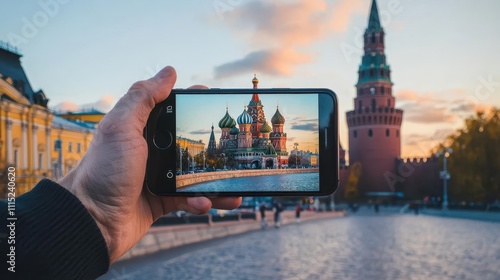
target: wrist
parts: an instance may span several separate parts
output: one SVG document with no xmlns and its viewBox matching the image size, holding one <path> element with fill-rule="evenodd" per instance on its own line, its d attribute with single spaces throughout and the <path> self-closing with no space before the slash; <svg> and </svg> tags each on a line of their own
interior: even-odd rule
<svg viewBox="0 0 500 280">
<path fill-rule="evenodd" d="M 112 263 L 116 260 L 114 254 L 114 244 L 113 240 L 117 240 L 111 236 L 110 231 L 103 222 L 103 217 L 102 210 L 97 207 L 96 205 L 83 190 L 85 190 L 80 186 L 84 186 L 75 176 L 76 172 L 70 172 L 70 173 L 58 180 L 57 183 L 72 193 L 75 197 L 79 199 L 82 204 L 94 220 L 102 235 L 105 241 L 110 259 L 110 263 Z"/>
</svg>

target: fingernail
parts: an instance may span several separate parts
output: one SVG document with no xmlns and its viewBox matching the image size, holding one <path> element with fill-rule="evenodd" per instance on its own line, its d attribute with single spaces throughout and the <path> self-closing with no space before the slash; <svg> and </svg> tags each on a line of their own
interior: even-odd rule
<svg viewBox="0 0 500 280">
<path fill-rule="evenodd" d="M 158 78 L 163 79 L 169 76 L 174 72 L 174 68 L 170 66 L 166 66 L 166 67 L 161 70 L 161 71 L 157 73 L 155 77 Z"/>
</svg>

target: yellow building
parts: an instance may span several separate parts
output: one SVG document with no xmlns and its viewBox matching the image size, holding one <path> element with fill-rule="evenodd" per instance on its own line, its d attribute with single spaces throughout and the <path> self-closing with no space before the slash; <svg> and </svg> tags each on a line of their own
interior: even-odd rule
<svg viewBox="0 0 500 280">
<path fill-rule="evenodd" d="M 21 55 L 12 47 L 0 41 L 0 192 L 0 196 L 5 196 L 7 180 L 6 170 L 10 166 L 15 168 L 16 196 L 28 191 L 39 181 L 44 177 L 56 179 L 73 169 L 87 150 L 94 134 L 97 122 L 88 122 L 84 120 L 72 121 L 53 114 L 47 107 L 48 100 L 42 90 L 33 91 L 20 62 Z M 101 119 L 91 118 L 95 121 Z"/>
<path fill-rule="evenodd" d="M 176 144 L 183 149 L 187 148 L 189 153 L 191 156 L 195 156 L 199 154 L 204 151 L 205 151 L 205 145 L 202 140 L 200 140 L 196 141 L 191 139 L 180 137 L 176 137 Z"/>
</svg>

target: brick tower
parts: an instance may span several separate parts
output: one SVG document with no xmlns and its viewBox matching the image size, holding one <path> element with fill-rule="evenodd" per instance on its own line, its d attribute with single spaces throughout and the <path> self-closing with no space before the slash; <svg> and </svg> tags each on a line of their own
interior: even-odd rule
<svg viewBox="0 0 500 280">
<path fill-rule="evenodd" d="M 367 195 L 374 195 L 393 191 L 384 176 L 388 172 L 394 172 L 396 159 L 400 156 L 401 144 L 400 133 L 403 111 L 395 108 L 395 99 L 392 95 L 392 87 L 390 67 L 386 63 L 386 57 L 384 51 L 384 31 L 380 23 L 376 0 L 373 0 L 371 8 L 368 26 L 364 34 L 364 53 L 358 72 L 358 81 L 356 85 L 357 93 L 354 102 L 354 110 L 346 112 L 346 117 L 349 130 L 349 161 L 351 165 L 357 162 L 361 163 L 362 173 L 358 184 L 360 193 Z"/>
</svg>

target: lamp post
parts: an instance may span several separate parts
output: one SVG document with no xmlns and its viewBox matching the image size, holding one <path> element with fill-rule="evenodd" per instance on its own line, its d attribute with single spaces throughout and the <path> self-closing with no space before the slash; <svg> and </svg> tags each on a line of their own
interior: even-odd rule
<svg viewBox="0 0 500 280">
<path fill-rule="evenodd" d="M 221 157 L 222 157 L 224 163 L 223 170 L 226 170 L 226 158 L 224 153 L 221 153 Z"/>
<path fill-rule="evenodd" d="M 205 152 L 202 153 L 203 159 L 203 171 L 204 173 L 206 168 L 205 161 L 206 159 Z"/>
<path fill-rule="evenodd" d="M 443 209 L 447 210 L 448 208 L 448 203 L 447 186 L 447 182 L 451 177 L 451 176 L 447 170 L 447 159 L 453 151 L 450 147 L 446 149 L 437 153 L 436 156 L 438 159 L 442 154 L 443 156 L 443 169 L 440 173 L 440 178 L 443 179 Z"/>
<path fill-rule="evenodd" d="M 298 147 L 299 143 L 294 143 L 294 147 L 295 153 L 296 159 L 295 157 L 296 161 L 296 170 L 298 167 Z"/>
<path fill-rule="evenodd" d="M 180 154 L 179 152 L 180 164 L 180 175 L 182 175 L 182 152 L 183 154 L 182 149 L 182 148 L 183 147 L 179 146 Z"/>
</svg>

